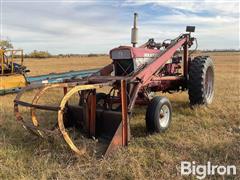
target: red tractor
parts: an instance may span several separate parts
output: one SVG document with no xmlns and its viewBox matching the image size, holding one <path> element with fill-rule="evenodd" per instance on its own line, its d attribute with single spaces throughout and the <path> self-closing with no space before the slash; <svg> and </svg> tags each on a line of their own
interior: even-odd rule
<svg viewBox="0 0 240 180">
<path fill-rule="evenodd" d="M 47 133 L 55 132 L 56 129 L 61 132 L 65 140 L 76 154 L 84 154 L 85 148 L 79 147 L 69 133 L 69 128 L 74 128 L 78 131 L 99 140 L 98 142 L 108 144 L 102 153 L 107 154 L 118 146 L 123 146 L 127 145 L 130 138 L 130 129 L 129 124 L 135 104 L 147 104 L 146 119 L 146 127 L 148 132 L 163 132 L 169 127 L 172 116 L 172 107 L 170 101 L 165 97 L 159 96 L 155 96 L 155 92 L 167 92 L 172 93 L 180 91 L 188 91 L 190 103 L 192 105 L 211 104 L 214 92 L 214 70 L 213 63 L 210 57 L 206 56 L 199 56 L 192 58 L 189 49 L 196 42 L 196 38 L 192 37 L 191 33 L 195 31 L 195 26 L 188 26 L 186 30 L 188 32 L 182 34 L 174 39 L 166 40 L 161 43 L 156 43 L 154 39 L 150 39 L 143 45 L 136 47 L 137 41 L 137 32 L 136 23 L 137 13 L 134 16 L 134 26 L 132 29 L 132 41 L 133 47 L 129 46 L 121 46 L 110 51 L 110 55 L 112 63 L 104 67 L 97 72 L 87 77 L 80 79 L 69 80 L 63 83 L 58 83 L 47 85 L 31 85 L 18 94 L 15 100 L 15 113 L 17 120 L 32 132 L 41 136 Z M 54 106 L 40 105 L 37 103 L 47 90 L 55 87 L 63 88 L 64 95 L 59 106 Z M 48 110 L 57 112 L 57 127 L 46 129 L 42 127 L 35 114 L 36 109 Z M 32 116 L 32 125 L 23 120 L 18 107 L 19 105 L 30 107 Z M 31 103 L 21 101 L 20 99 L 26 90 L 40 89 Z M 79 103 L 76 105 L 71 105 L 68 100 L 75 94 L 79 94 Z M 108 93 L 99 93 L 98 90 L 106 86 L 111 87 Z"/>
</svg>

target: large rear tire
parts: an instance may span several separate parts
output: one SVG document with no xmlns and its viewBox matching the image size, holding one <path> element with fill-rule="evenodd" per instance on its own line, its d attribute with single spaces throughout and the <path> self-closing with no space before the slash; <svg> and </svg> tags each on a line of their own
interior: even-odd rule
<svg viewBox="0 0 240 180">
<path fill-rule="evenodd" d="M 189 69 L 188 93 L 189 95 L 190 104 L 192 105 L 211 104 L 213 99 L 214 93 L 214 69 L 213 62 L 210 57 L 206 56 L 198 56 L 193 59 L 190 64 Z"/>
<path fill-rule="evenodd" d="M 151 133 L 156 132 L 160 133 L 165 131 L 169 126 L 171 121 L 172 115 L 172 107 L 170 101 L 165 97 L 155 96 L 151 101 L 148 106 L 146 114 L 146 125 L 147 131 Z"/>
</svg>

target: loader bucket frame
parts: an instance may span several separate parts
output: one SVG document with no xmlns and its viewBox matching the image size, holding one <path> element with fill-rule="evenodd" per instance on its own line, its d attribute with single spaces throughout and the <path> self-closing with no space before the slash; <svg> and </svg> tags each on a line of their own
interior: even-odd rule
<svg viewBox="0 0 240 180">
<path fill-rule="evenodd" d="M 86 146 L 84 143 L 82 147 L 78 147 L 70 136 L 65 126 L 65 122 L 66 116 L 72 116 L 71 112 L 77 113 L 77 121 L 85 122 L 85 131 L 89 137 L 96 137 L 96 131 L 97 129 L 96 124 L 97 114 L 100 114 L 101 118 L 106 118 L 104 119 L 98 119 L 98 121 L 102 121 L 103 131 L 110 127 L 112 129 L 111 133 L 103 132 L 107 134 L 110 141 L 103 141 L 108 143 L 106 147 L 102 152 L 101 155 L 103 154 L 107 155 L 115 149 L 120 146 L 126 146 L 128 142 L 128 114 L 127 109 L 126 86 L 126 82 L 127 81 L 123 80 L 120 82 L 121 94 L 120 98 L 121 102 L 121 112 L 107 111 L 97 110 L 96 103 L 96 90 L 105 86 L 109 85 L 108 83 L 81 85 L 76 85 L 79 83 L 62 83 L 47 85 L 31 85 L 22 90 L 17 96 L 14 102 L 14 112 L 16 117 L 18 121 L 22 123 L 23 127 L 30 131 L 32 133 L 43 138 L 46 138 L 50 135 L 62 134 L 63 138 L 69 146 L 76 154 L 81 155 L 85 154 L 86 150 Z M 59 106 L 45 106 L 37 104 L 40 97 L 44 96 L 44 93 L 51 88 L 63 88 L 64 96 L 61 100 Z M 35 112 L 37 109 L 55 111 L 57 112 L 57 120 L 58 128 L 52 129 L 47 129 L 40 127 L 40 124 Z M 82 92 L 85 91 L 90 92 L 85 106 L 86 108 L 79 107 L 74 107 L 68 106 L 68 100 L 76 93 Z M 19 105 L 24 106 L 30 108 L 32 123 L 29 123 L 24 120 L 19 111 Z M 24 102 L 20 100 L 24 92 L 35 89 L 40 89 L 35 95 L 31 103 Z M 81 111 L 85 110 L 87 114 L 86 114 L 85 118 L 81 118 L 84 116 L 80 113 L 76 109 L 81 110 Z M 116 114 L 118 117 L 118 122 L 116 119 Z M 68 91 L 66 90 L 69 88 L 73 88 Z M 75 108 L 75 111 L 71 111 Z M 115 116 L 115 118 L 111 117 Z"/>
</svg>

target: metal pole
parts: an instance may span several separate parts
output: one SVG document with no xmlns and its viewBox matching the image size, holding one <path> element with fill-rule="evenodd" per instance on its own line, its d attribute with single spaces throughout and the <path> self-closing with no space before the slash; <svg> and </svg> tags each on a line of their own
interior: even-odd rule
<svg viewBox="0 0 240 180">
<path fill-rule="evenodd" d="M 127 117 L 128 119 L 127 110 L 127 104 L 126 87 L 126 82 L 125 80 L 121 80 L 121 98 L 122 114 L 122 146 L 127 145 L 128 135 L 128 124 Z"/>
<path fill-rule="evenodd" d="M 91 95 L 89 95 L 90 105 L 88 103 L 88 106 L 90 106 L 89 123 L 89 131 L 90 137 L 95 137 L 96 135 L 96 91 L 95 89 L 93 90 Z"/>
<path fill-rule="evenodd" d="M 184 51 L 184 76 L 187 81 L 188 75 L 188 44 L 187 43 L 189 39 L 188 37 L 183 47 Z"/>
<path fill-rule="evenodd" d="M 13 61 L 14 57 L 13 51 L 11 51 L 11 73 L 15 72 L 14 71 Z"/>
<path fill-rule="evenodd" d="M 23 50 L 21 50 L 21 66 L 23 66 Z"/>
</svg>

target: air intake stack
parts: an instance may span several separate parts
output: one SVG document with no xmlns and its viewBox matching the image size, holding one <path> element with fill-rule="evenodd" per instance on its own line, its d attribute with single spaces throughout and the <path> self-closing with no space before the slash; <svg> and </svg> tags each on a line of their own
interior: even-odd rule
<svg viewBox="0 0 240 180">
<path fill-rule="evenodd" d="M 134 22 L 131 34 L 131 42 L 134 48 L 136 46 L 137 42 L 138 31 L 137 26 L 137 18 L 138 14 L 136 13 L 134 13 Z"/>
</svg>

